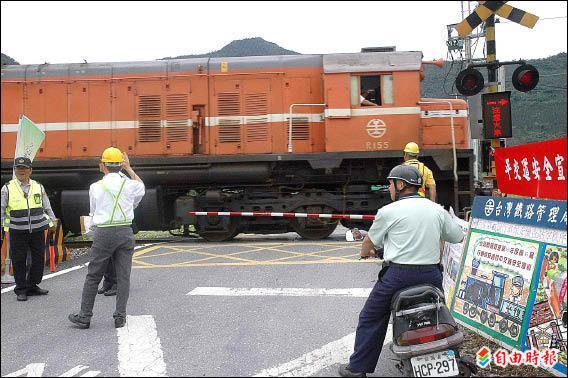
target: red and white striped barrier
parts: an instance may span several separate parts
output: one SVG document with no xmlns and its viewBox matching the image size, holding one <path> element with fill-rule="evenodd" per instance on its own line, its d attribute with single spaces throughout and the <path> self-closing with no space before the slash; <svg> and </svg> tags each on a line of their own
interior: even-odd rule
<svg viewBox="0 0 568 378">
<path fill-rule="evenodd" d="M 187 215 L 198 216 L 221 216 L 266 217 L 278 217 L 301 218 L 320 218 L 341 219 L 364 220 L 375 220 L 375 216 L 373 215 L 338 214 L 328 214 L 306 213 L 288 213 L 266 212 L 210 212 L 190 211 Z"/>
</svg>

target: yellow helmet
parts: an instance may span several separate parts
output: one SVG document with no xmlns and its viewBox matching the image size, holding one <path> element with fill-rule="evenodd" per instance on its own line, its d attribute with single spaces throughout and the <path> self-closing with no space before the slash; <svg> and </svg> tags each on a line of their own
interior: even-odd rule
<svg viewBox="0 0 568 378">
<path fill-rule="evenodd" d="M 108 147 L 110 148 L 105 149 L 101 157 L 101 162 L 106 163 L 120 163 L 124 162 L 124 160 L 122 152 L 117 148 L 113 147 Z"/>
<path fill-rule="evenodd" d="M 403 151 L 410 154 L 417 155 L 419 154 L 419 146 L 414 142 L 409 142 L 405 147 Z"/>
</svg>

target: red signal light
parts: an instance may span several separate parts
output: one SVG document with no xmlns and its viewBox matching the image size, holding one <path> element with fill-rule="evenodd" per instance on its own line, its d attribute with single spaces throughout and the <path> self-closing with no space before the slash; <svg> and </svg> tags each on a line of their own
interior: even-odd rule
<svg viewBox="0 0 568 378">
<path fill-rule="evenodd" d="M 459 93 L 466 96 L 471 96 L 475 95 L 483 90 L 484 86 L 484 79 L 482 74 L 478 71 L 472 68 L 468 68 L 468 69 L 461 71 L 458 75 L 455 81 L 455 86 Z"/>
<path fill-rule="evenodd" d="M 538 83 L 539 79 L 539 73 L 537 69 L 533 66 L 528 64 L 523 64 L 515 69 L 512 77 L 512 81 L 514 88 L 522 92 L 527 92 L 535 88 Z"/>
</svg>

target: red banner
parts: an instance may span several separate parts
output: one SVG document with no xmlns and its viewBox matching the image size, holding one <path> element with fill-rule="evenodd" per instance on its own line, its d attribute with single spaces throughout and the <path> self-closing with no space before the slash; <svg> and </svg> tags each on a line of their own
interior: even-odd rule
<svg viewBox="0 0 568 378">
<path fill-rule="evenodd" d="M 495 149 L 496 174 L 499 190 L 504 193 L 531 197 L 567 200 L 567 137 L 548 141 L 504 148 Z"/>
</svg>

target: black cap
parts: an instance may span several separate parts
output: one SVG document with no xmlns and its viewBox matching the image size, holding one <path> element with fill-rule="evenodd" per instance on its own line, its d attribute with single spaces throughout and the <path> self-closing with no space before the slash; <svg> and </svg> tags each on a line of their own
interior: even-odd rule
<svg viewBox="0 0 568 378">
<path fill-rule="evenodd" d="M 403 181 L 410 185 L 421 187 L 423 183 L 423 178 L 419 171 L 416 167 L 409 165 L 398 165 L 392 169 L 387 178 L 388 179 L 398 179 Z"/>
<path fill-rule="evenodd" d="M 16 167 L 21 166 L 25 167 L 30 168 L 32 167 L 32 163 L 30 159 L 27 157 L 19 157 L 14 160 L 14 166 Z"/>
</svg>

